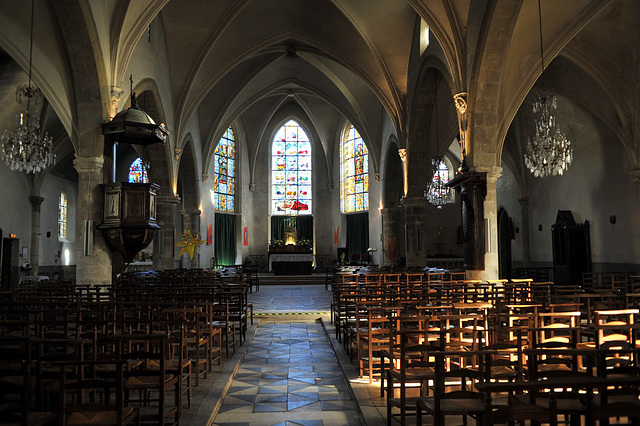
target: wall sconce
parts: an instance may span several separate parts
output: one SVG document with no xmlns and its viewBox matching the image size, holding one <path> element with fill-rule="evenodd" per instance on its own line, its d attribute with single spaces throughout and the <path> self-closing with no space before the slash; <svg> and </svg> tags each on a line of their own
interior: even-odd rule
<svg viewBox="0 0 640 426">
<path fill-rule="evenodd" d="M 617 219 L 616 215 L 611 215 L 609 219 L 609 220 L 612 225 L 616 224 L 617 220 Z"/>
<path fill-rule="evenodd" d="M 175 160 L 179 160 L 181 156 L 182 152 L 182 149 L 180 148 L 175 148 L 174 151 L 174 156 Z"/>
<path fill-rule="evenodd" d="M 542 226 L 540 223 L 538 226 L 538 230 L 541 231 L 542 231 Z"/>
</svg>

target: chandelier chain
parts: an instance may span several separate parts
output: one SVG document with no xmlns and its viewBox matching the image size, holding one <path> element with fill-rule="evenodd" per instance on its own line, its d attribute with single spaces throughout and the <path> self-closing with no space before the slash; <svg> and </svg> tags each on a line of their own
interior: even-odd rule
<svg viewBox="0 0 640 426">
<path fill-rule="evenodd" d="M 17 117 L 17 129 L 13 133 L 5 129 L 1 137 L 1 157 L 11 170 L 32 173 L 40 172 L 53 163 L 55 156 L 53 152 L 53 140 L 47 133 L 41 134 L 39 117 L 31 117 L 32 98 L 34 104 L 39 104 L 41 93 L 40 89 L 32 87 L 34 23 L 35 7 L 35 0 L 32 0 L 31 5 L 28 86 L 19 85 L 16 90 L 16 101 L 22 104 L 22 99 L 26 97 L 26 109 L 19 113 Z"/>
<path fill-rule="evenodd" d="M 434 71 L 434 104 L 436 143 L 436 154 L 432 159 L 433 172 L 431 181 L 428 184 L 424 195 L 430 203 L 440 208 L 449 201 L 451 194 L 451 189 L 444 184 L 449 180 L 448 173 L 448 169 L 444 160 L 439 154 L 439 130 L 438 111 L 437 92 L 438 84 L 437 75 Z"/>
<path fill-rule="evenodd" d="M 543 177 L 553 175 L 562 175 L 571 163 L 573 158 L 573 149 L 570 142 L 558 127 L 552 111 L 557 108 L 556 96 L 546 92 L 544 77 L 544 55 L 542 25 L 541 0 L 538 0 L 540 48 L 541 62 L 541 75 L 542 93 L 533 103 L 532 109 L 534 114 L 535 134 L 533 138 L 529 138 L 524 156 L 525 165 L 535 177 Z"/>
</svg>

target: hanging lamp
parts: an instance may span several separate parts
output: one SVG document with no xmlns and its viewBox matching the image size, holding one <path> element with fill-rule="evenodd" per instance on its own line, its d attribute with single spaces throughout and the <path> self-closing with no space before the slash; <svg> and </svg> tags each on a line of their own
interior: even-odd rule
<svg viewBox="0 0 640 426">
<path fill-rule="evenodd" d="M 443 158 L 439 154 L 439 131 L 438 114 L 437 87 L 438 87 L 436 74 L 434 72 L 434 101 L 435 117 L 436 139 L 436 154 L 432 159 L 433 172 L 432 177 L 425 190 L 424 195 L 430 203 L 441 209 L 443 205 L 447 203 L 451 196 L 451 189 L 445 185 L 449 180 L 449 170 Z"/>
<path fill-rule="evenodd" d="M 38 106 L 42 100 L 42 93 L 40 89 L 32 85 L 33 44 L 34 18 L 34 0 L 32 0 L 31 9 L 30 32 L 29 63 L 28 86 L 19 85 L 16 90 L 16 99 L 19 104 L 26 98 L 26 109 L 17 115 L 17 127 L 15 131 L 4 130 L 1 138 L 1 157 L 11 170 L 29 173 L 41 172 L 54 162 L 55 158 L 53 151 L 53 140 L 47 133 L 41 134 L 40 121 L 38 115 L 32 116 L 32 106 Z"/>
<path fill-rule="evenodd" d="M 551 175 L 562 175 L 571 163 L 573 158 L 573 151 L 571 143 L 561 131 L 557 125 L 553 112 L 557 107 L 556 96 L 547 92 L 545 88 L 544 75 L 544 61 L 542 28 L 541 7 L 540 0 L 538 0 L 540 45 L 542 86 L 543 92 L 533 103 L 533 111 L 535 119 L 535 134 L 533 138 L 529 138 L 524 158 L 525 165 L 535 177 L 545 177 Z"/>
</svg>

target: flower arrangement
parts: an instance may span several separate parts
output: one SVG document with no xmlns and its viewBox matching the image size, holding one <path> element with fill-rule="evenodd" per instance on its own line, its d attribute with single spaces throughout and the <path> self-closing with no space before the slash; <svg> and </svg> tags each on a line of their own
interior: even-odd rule
<svg viewBox="0 0 640 426">
<path fill-rule="evenodd" d="M 310 239 L 300 238 L 299 240 L 298 238 L 297 245 L 300 246 L 311 246 L 311 241 Z"/>
<path fill-rule="evenodd" d="M 274 247 L 283 247 L 284 245 L 284 241 L 280 239 L 272 239 L 271 242 L 271 246 Z"/>
</svg>

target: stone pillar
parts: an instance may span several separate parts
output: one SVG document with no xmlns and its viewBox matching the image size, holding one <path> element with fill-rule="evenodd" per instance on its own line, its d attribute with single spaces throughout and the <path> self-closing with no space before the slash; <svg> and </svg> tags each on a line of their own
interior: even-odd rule
<svg viewBox="0 0 640 426">
<path fill-rule="evenodd" d="M 381 211 L 382 220 L 383 246 L 381 252 L 381 265 L 386 266 L 392 266 L 398 259 L 389 259 L 389 253 L 390 243 L 395 237 L 395 244 L 396 256 L 400 256 L 402 252 L 401 248 L 402 240 L 399 232 L 401 224 L 402 226 L 401 219 L 402 209 L 397 207 L 391 208 L 383 208 Z"/>
<path fill-rule="evenodd" d="M 529 196 L 521 197 L 518 201 L 521 207 L 521 215 L 522 219 L 521 228 L 523 257 L 523 261 L 524 267 L 531 267 L 531 258 L 530 235 L 529 208 Z"/>
<path fill-rule="evenodd" d="M 461 202 L 461 217 L 463 236 L 464 264 L 469 279 L 478 279 L 484 275 L 485 263 L 485 230 L 484 211 L 486 191 L 486 173 L 470 172 L 459 175 L 448 183 L 448 186 L 455 188 L 459 191 Z"/>
<path fill-rule="evenodd" d="M 82 230 L 76 233 L 79 237 L 76 246 L 77 257 L 76 274 L 76 284 L 112 284 L 112 263 L 110 251 L 100 231 L 95 231 L 95 226 L 102 223 L 103 195 L 100 185 L 103 180 L 103 165 L 104 161 L 102 157 L 79 157 L 74 160 L 74 166 L 78 173 L 78 195 L 76 219 L 76 230 Z M 93 247 L 86 256 L 84 249 L 85 229 L 84 223 L 89 220 L 93 225 Z"/>
<path fill-rule="evenodd" d="M 163 270 L 174 269 L 176 266 L 174 255 L 175 245 L 177 241 L 175 241 L 175 232 L 176 206 L 180 204 L 181 200 L 179 197 L 171 195 L 158 195 L 156 198 L 156 212 L 157 222 L 162 228 L 155 233 L 153 249 L 153 265 L 155 270 Z"/>
<path fill-rule="evenodd" d="M 425 197 L 415 197 L 406 197 L 404 201 L 405 213 L 405 221 L 406 225 L 405 230 L 406 246 L 407 250 L 406 257 L 406 267 L 417 266 L 424 266 L 426 263 L 426 224 L 425 222 L 427 201 Z"/>
<path fill-rule="evenodd" d="M 29 199 L 32 208 L 31 223 L 30 257 L 31 271 L 32 275 L 39 275 L 39 249 L 40 227 L 40 221 L 41 205 L 45 198 L 38 196 L 30 196 Z"/>
<path fill-rule="evenodd" d="M 188 227 L 194 237 L 200 234 L 200 220 L 202 212 L 198 209 L 185 209 L 180 212 L 182 213 L 185 232 L 187 227 Z M 193 259 L 189 260 L 190 264 L 190 268 L 200 268 L 200 248 L 198 245 L 194 253 Z M 188 259 L 188 256 L 185 258 Z"/>
<path fill-rule="evenodd" d="M 487 243 L 485 247 L 485 267 L 483 273 L 481 274 L 482 278 L 475 278 L 486 280 L 499 278 L 498 230 L 498 226 L 497 213 L 498 213 L 496 184 L 497 180 L 502 174 L 502 167 L 477 167 L 476 170 L 486 172 L 486 195 L 484 203 L 485 232 L 488 232 L 485 239 Z"/>
</svg>

